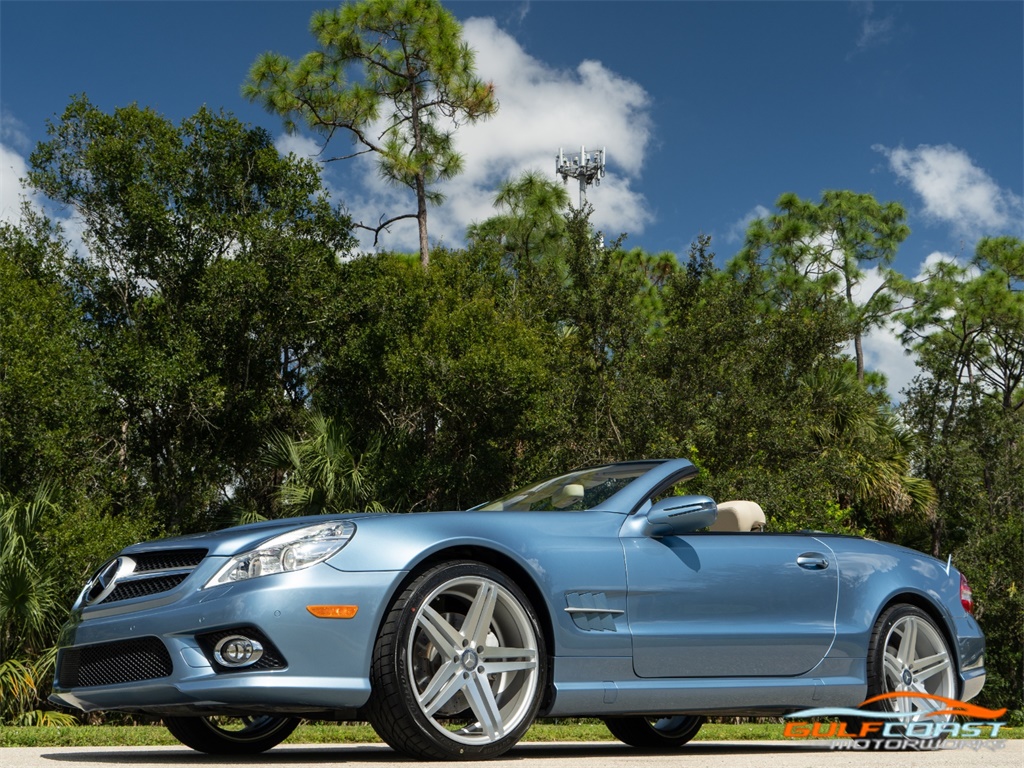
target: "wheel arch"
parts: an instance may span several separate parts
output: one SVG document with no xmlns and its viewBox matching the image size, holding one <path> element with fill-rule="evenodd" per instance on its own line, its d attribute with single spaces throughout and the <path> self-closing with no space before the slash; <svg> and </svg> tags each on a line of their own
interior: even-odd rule
<svg viewBox="0 0 1024 768">
<path fill-rule="evenodd" d="M 433 551 L 410 566 L 408 573 L 394 591 L 386 609 L 382 612 L 378 629 L 378 635 L 393 603 L 405 590 L 408 585 L 426 571 L 442 563 L 461 560 L 475 561 L 496 568 L 512 579 L 527 597 L 536 614 L 549 659 L 555 655 L 555 634 L 549 605 L 535 579 L 528 569 L 507 554 L 486 546 L 475 544 L 460 544 Z M 547 688 L 542 699 L 541 712 L 545 710 L 554 694 L 553 675 L 548 674 Z"/>
<path fill-rule="evenodd" d="M 894 606 L 901 604 L 906 604 L 918 608 L 928 615 L 940 631 L 950 650 L 950 654 L 954 661 L 956 677 L 959 681 L 962 667 L 959 645 L 948 618 L 938 605 L 927 596 L 916 592 L 906 591 L 891 595 L 876 614 L 872 623 L 873 628 L 881 617 Z M 960 684 L 962 688 L 962 680 Z"/>
</svg>

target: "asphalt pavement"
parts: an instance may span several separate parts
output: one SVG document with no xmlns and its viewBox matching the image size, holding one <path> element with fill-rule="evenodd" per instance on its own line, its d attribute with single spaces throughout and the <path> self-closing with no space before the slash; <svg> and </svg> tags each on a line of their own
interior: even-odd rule
<svg viewBox="0 0 1024 768">
<path fill-rule="evenodd" d="M 926 752 L 884 752 L 830 749 L 827 743 L 803 743 L 787 741 L 694 742 L 672 753 L 643 752 L 612 742 L 582 743 L 520 744 L 500 759 L 479 764 L 488 768 L 514 767 L 519 768 L 639 768 L 669 766 L 692 768 L 747 768 L 767 766 L 782 768 L 1001 768 L 1024 768 L 1024 740 L 983 742 L 979 740 L 949 740 L 942 749 Z M 285 745 L 254 757 L 211 757 L 180 747 L 84 747 L 0 748 L 0 764 L 5 768 L 110 768 L 117 765 L 133 768 L 165 768 L 178 765 L 206 765 L 245 768 L 265 766 L 314 766 L 345 763 L 383 768 L 414 765 L 418 762 L 401 757 L 384 745 Z"/>
</svg>

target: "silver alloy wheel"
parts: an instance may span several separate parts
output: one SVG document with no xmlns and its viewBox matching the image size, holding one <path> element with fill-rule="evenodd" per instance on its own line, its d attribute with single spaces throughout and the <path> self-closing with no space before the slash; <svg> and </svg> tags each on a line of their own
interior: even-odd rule
<svg viewBox="0 0 1024 768">
<path fill-rule="evenodd" d="M 883 691 L 887 693 L 896 692 L 907 692 L 950 698 L 956 697 L 956 682 L 954 666 L 944 639 L 934 625 L 922 615 L 911 613 L 896 620 L 890 628 L 885 638 L 883 662 Z M 901 697 L 889 701 L 893 711 L 915 715 L 908 722 L 916 722 L 929 716 L 932 712 L 947 705 L 934 699 Z M 950 720 L 952 715 L 931 717 L 932 723 L 937 719 Z"/>
<path fill-rule="evenodd" d="M 409 634 L 406 658 L 417 704 L 431 724 L 448 738 L 467 745 L 486 745 L 496 742 L 512 731 L 532 712 L 539 676 L 537 639 L 530 616 L 511 592 L 500 584 L 483 576 L 471 575 L 453 578 L 434 589 L 422 603 Z"/>
<path fill-rule="evenodd" d="M 693 728 L 694 716 L 668 716 L 649 719 L 650 726 L 662 736 L 669 738 L 677 737 L 689 731 Z"/>
<path fill-rule="evenodd" d="M 217 716 L 188 716 L 182 717 L 168 716 L 163 718 L 164 725 L 182 743 L 198 751 L 219 755 L 257 754 L 272 748 L 288 737 L 300 723 L 298 718 L 280 715 L 256 715 L 239 717 Z"/>
<path fill-rule="evenodd" d="M 674 750 L 684 745 L 693 739 L 699 731 L 705 721 L 705 717 L 700 715 L 662 715 L 660 716 L 621 716 L 604 718 L 605 723 L 612 735 L 621 741 L 635 748 L 653 750 Z"/>
<path fill-rule="evenodd" d="M 245 738 L 254 733 L 260 732 L 277 724 L 282 718 L 266 715 L 257 715 L 255 716 L 232 717 L 218 716 L 208 716 L 201 719 L 211 730 L 235 738 Z"/>
</svg>

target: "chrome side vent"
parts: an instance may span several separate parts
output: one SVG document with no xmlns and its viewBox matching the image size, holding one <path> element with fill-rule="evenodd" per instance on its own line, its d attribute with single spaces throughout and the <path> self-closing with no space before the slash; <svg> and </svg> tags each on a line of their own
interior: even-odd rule
<svg viewBox="0 0 1024 768">
<path fill-rule="evenodd" d="M 608 607 L 607 595 L 603 592 L 573 592 L 566 594 L 567 607 L 563 610 L 571 616 L 575 624 L 581 629 L 593 631 L 617 631 L 614 618 L 624 614 L 624 610 Z"/>
</svg>

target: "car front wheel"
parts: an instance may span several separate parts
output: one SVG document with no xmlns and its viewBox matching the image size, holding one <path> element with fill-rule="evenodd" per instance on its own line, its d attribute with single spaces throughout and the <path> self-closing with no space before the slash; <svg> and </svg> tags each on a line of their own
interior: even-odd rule
<svg viewBox="0 0 1024 768">
<path fill-rule="evenodd" d="M 545 647 L 537 619 L 526 595 L 503 572 L 479 562 L 463 561 L 432 567 L 413 581 L 391 607 L 375 646 L 371 671 L 372 696 L 368 705 L 369 720 L 382 739 L 399 752 L 422 759 L 449 760 L 492 758 L 503 753 L 518 742 L 535 717 L 546 682 Z"/>
<path fill-rule="evenodd" d="M 271 749 L 289 736 L 299 724 L 299 718 L 272 716 L 250 717 L 164 717 L 164 724 L 175 738 L 192 749 L 214 755 L 255 754 Z"/>
<path fill-rule="evenodd" d="M 697 733 L 705 721 L 704 716 L 688 715 L 665 715 L 667 716 L 649 718 L 640 716 L 605 718 L 604 721 L 610 732 L 619 740 L 631 746 L 643 749 L 652 749 L 665 750 L 677 748 L 690 741 Z"/>
</svg>

